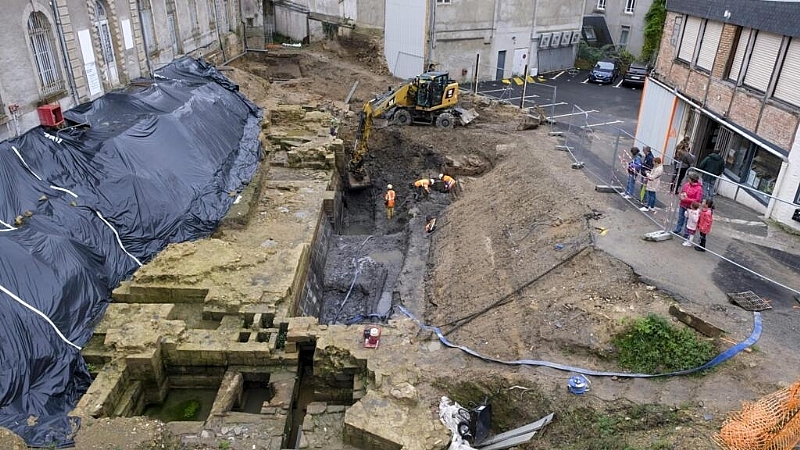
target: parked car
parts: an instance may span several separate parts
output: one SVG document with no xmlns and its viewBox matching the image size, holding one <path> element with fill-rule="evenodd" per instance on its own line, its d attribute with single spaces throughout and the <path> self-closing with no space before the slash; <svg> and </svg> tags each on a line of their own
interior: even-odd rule
<svg viewBox="0 0 800 450">
<path fill-rule="evenodd" d="M 620 73 L 619 65 L 617 62 L 609 60 L 602 60 L 597 62 L 593 69 L 590 71 L 589 78 L 589 82 L 606 83 L 613 83 Z"/>
<path fill-rule="evenodd" d="M 645 63 L 635 62 L 630 65 L 628 69 L 625 73 L 623 77 L 623 85 L 633 85 L 641 87 L 643 86 L 646 79 L 650 72 L 650 69 Z"/>
</svg>

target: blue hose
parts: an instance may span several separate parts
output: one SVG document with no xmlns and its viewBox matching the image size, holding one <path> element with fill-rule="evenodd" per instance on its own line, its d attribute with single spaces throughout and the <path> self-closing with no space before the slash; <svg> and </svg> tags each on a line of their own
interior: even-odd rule
<svg viewBox="0 0 800 450">
<path fill-rule="evenodd" d="M 493 362 L 508 365 L 541 366 L 563 371 L 574 372 L 582 375 L 627 378 L 650 378 L 667 377 L 691 374 L 712 368 L 729 359 L 756 343 L 760 337 L 762 330 L 762 321 L 760 312 L 754 312 L 754 321 L 753 330 L 750 336 L 719 354 L 711 360 L 697 367 L 668 373 L 654 374 L 611 372 L 589 370 L 546 361 L 528 359 L 508 361 L 484 356 L 469 348 L 452 343 L 446 338 L 438 327 L 427 325 L 418 320 L 414 315 L 401 305 L 397 305 L 398 309 L 409 318 L 416 322 L 421 329 L 435 333 L 443 345 L 452 348 L 457 348 L 468 354 L 489 362 Z"/>
</svg>

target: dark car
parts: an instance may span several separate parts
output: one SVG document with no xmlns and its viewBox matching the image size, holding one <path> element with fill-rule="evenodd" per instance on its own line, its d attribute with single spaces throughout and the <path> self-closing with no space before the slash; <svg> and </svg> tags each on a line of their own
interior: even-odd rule
<svg viewBox="0 0 800 450">
<path fill-rule="evenodd" d="M 634 85 L 640 87 L 644 85 L 645 80 L 649 74 L 650 70 L 645 63 L 633 62 L 629 67 L 623 77 L 623 85 Z"/>
<path fill-rule="evenodd" d="M 616 62 L 608 60 L 603 60 L 598 62 L 590 72 L 589 77 L 589 82 L 606 83 L 613 83 L 615 79 L 619 76 L 619 66 Z"/>
</svg>

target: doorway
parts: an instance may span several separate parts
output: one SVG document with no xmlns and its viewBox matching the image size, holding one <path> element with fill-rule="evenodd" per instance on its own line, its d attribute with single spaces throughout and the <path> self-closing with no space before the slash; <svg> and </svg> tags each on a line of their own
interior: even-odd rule
<svg viewBox="0 0 800 450">
<path fill-rule="evenodd" d="M 95 1 L 95 8 L 96 29 L 100 40 L 101 48 L 105 68 L 104 75 L 105 81 L 111 86 L 118 84 L 118 74 L 113 46 L 106 9 L 100 1 Z"/>
<path fill-rule="evenodd" d="M 525 72 L 525 68 L 528 63 L 528 50 L 523 48 L 524 49 L 514 49 L 514 58 L 512 72 L 513 75 L 518 75 L 523 76 L 527 75 Z"/>
<path fill-rule="evenodd" d="M 504 69 L 506 56 L 506 52 L 507 51 L 503 50 L 498 52 L 497 61 L 496 76 L 495 80 L 502 80 L 504 77 Z"/>
</svg>

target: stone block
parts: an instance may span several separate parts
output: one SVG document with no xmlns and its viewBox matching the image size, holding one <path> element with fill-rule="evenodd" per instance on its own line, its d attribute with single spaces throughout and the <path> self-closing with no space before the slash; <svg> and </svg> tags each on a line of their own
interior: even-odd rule
<svg viewBox="0 0 800 450">
<path fill-rule="evenodd" d="M 327 407 L 327 404 L 323 402 L 313 402 L 307 405 L 306 410 L 308 414 L 313 415 L 317 415 L 321 414 L 325 412 Z"/>
<path fill-rule="evenodd" d="M 310 414 L 306 414 L 304 417 L 302 424 L 302 431 L 307 432 L 313 431 L 314 427 L 314 422 L 313 418 Z"/>
</svg>

